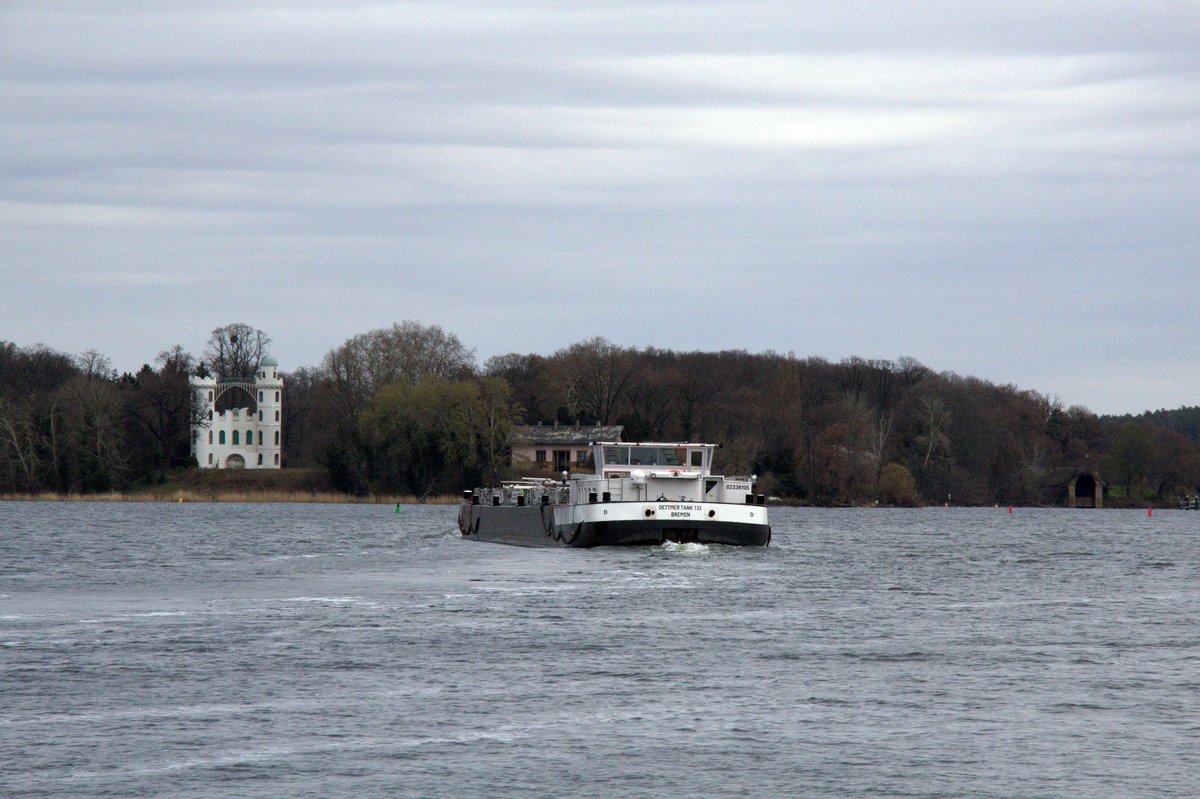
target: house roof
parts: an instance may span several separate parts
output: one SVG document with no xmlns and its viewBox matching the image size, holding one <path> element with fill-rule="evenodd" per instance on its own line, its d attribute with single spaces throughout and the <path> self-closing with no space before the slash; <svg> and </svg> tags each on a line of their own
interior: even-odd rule
<svg viewBox="0 0 1200 799">
<path fill-rule="evenodd" d="M 513 426 L 511 434 L 512 443 L 522 445 L 585 445 L 595 441 L 621 441 L 623 434 L 623 426 L 619 425 L 608 426 L 535 425 L 531 426 Z"/>
</svg>

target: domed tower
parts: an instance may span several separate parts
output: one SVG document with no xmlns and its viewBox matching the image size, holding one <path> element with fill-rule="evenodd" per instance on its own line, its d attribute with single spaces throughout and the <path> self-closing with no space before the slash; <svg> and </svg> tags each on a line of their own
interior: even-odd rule
<svg viewBox="0 0 1200 799">
<path fill-rule="evenodd" d="M 259 434 L 258 451 L 262 458 L 261 465 L 253 464 L 259 468 L 282 468 L 282 396 L 283 382 L 278 373 L 278 361 L 268 354 L 262 359 L 256 376 L 255 385 L 258 413 L 258 430 Z"/>
</svg>

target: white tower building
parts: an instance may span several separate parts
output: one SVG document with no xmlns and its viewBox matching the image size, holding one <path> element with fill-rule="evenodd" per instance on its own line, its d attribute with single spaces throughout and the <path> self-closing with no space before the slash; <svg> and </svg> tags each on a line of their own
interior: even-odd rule
<svg viewBox="0 0 1200 799">
<path fill-rule="evenodd" d="M 201 468 L 281 468 L 281 418 L 283 381 L 278 375 L 278 361 L 269 355 L 262 359 L 254 382 L 223 379 L 193 377 L 189 380 L 201 410 L 200 421 L 192 427 L 192 452 Z M 245 404 L 216 413 L 217 401 L 230 392 L 237 394 L 234 401 L 242 400 Z"/>
</svg>

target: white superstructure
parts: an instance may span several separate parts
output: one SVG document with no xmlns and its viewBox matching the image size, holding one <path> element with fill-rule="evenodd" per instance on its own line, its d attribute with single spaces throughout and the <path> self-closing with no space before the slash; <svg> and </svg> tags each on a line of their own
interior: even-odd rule
<svg viewBox="0 0 1200 799">
<path fill-rule="evenodd" d="M 283 382 L 278 373 L 278 362 L 268 354 L 261 362 L 253 382 L 192 377 L 189 381 L 200 408 L 200 420 L 192 428 L 192 452 L 201 468 L 281 469 L 282 419 L 281 415 Z M 217 401 L 229 394 L 234 407 L 216 413 Z"/>
</svg>

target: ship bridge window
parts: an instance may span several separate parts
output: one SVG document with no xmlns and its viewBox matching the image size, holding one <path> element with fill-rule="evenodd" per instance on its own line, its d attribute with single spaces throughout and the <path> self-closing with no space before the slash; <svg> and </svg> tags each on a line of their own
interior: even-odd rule
<svg viewBox="0 0 1200 799">
<path fill-rule="evenodd" d="M 621 465 L 629 465 L 629 447 L 604 447 L 603 454 L 604 464 L 608 466 Z"/>
<path fill-rule="evenodd" d="M 704 465 L 704 454 L 703 450 L 692 450 L 690 453 L 690 465 L 694 468 L 703 469 Z"/>
<path fill-rule="evenodd" d="M 655 466 L 679 466 L 684 465 L 685 450 L 681 448 L 663 447 L 634 447 L 630 452 L 630 465 Z"/>
</svg>

